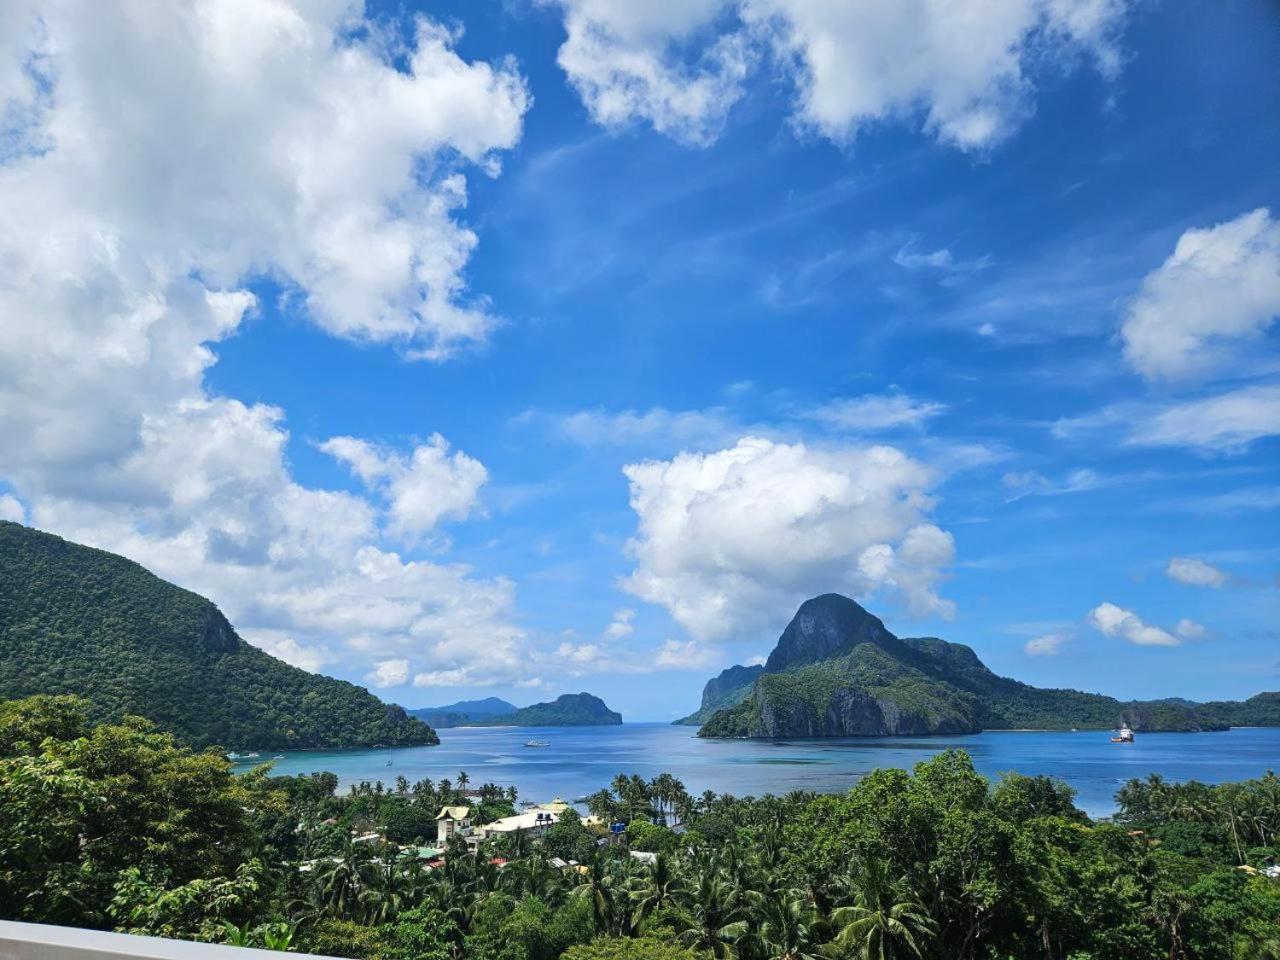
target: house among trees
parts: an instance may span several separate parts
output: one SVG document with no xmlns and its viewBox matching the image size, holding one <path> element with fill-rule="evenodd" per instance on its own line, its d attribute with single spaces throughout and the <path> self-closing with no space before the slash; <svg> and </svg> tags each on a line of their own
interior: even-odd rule
<svg viewBox="0 0 1280 960">
<path fill-rule="evenodd" d="M 454 835 L 466 838 L 470 837 L 472 832 L 471 809 L 467 806 L 444 806 L 436 817 L 437 825 L 437 843 L 442 849 L 446 846 L 449 839 Z"/>
</svg>

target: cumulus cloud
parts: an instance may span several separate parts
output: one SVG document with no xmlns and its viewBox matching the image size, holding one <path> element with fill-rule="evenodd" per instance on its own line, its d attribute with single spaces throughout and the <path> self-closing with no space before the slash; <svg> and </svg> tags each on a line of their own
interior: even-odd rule
<svg viewBox="0 0 1280 960">
<path fill-rule="evenodd" d="M 740 98 L 748 64 L 744 38 L 735 33 L 708 37 L 711 26 L 729 5 L 728 0 L 653 0 L 642 5 L 621 0 L 544 0 L 562 9 L 567 39 L 558 52 L 558 62 L 577 91 L 595 122 L 609 127 L 637 120 L 649 121 L 656 130 L 691 144 L 707 144 L 715 139 L 731 106 Z"/>
<path fill-rule="evenodd" d="M 839 142 L 849 141 L 866 125 L 893 120 L 922 124 L 929 133 L 963 149 L 982 149 L 1007 137 L 1034 109 L 1035 81 L 1030 62 L 1048 58 L 1067 65 L 1087 57 L 1105 77 L 1116 75 L 1121 61 L 1116 42 L 1127 12 L 1126 0 L 1006 0 L 985 6 L 978 16 L 971 7 L 932 0 L 871 0 L 854 4 L 824 0 L 663 0 L 642 4 L 616 0 L 547 0 L 563 12 L 567 37 L 558 60 L 596 121 L 610 126 L 638 119 L 680 139 L 702 144 L 714 138 L 756 64 L 771 62 L 795 89 L 794 117 L 797 125 Z"/>
<path fill-rule="evenodd" d="M 386 499 L 391 531 L 396 536 L 412 539 L 432 530 L 445 519 L 464 520 L 479 506 L 479 490 L 488 477 L 485 466 L 460 451 L 449 455 L 449 442 L 436 433 L 428 443 L 416 446 L 408 457 L 350 436 L 334 437 L 320 445 L 321 449 L 347 465 L 369 489 L 382 495 Z"/>
<path fill-rule="evenodd" d="M 917 399 L 904 394 L 893 393 L 881 395 L 866 395 L 832 401 L 808 412 L 808 417 L 839 429 L 857 432 L 869 432 L 905 427 L 918 427 L 947 410 L 945 404 Z"/>
<path fill-rule="evenodd" d="M 307 670 L 341 662 L 356 670 L 393 660 L 488 680 L 524 676 L 523 633 L 514 626 L 514 587 L 503 579 L 477 579 L 466 566 L 408 560 L 383 546 L 376 505 L 363 497 L 301 485 L 288 467 L 285 411 L 213 394 L 204 380 L 219 341 L 238 332 L 257 305 L 247 285 L 265 276 L 285 287 L 285 305 L 336 336 L 397 344 L 410 354 L 440 359 L 485 337 L 493 322 L 482 300 L 468 294 L 463 273 L 476 237 L 456 219 L 465 199 L 464 170 L 496 171 L 497 155 L 517 142 L 529 96 L 512 65 L 464 61 L 454 50 L 455 35 L 422 18 L 404 45 L 362 20 L 360 5 L 280 3 L 140 2 L 81 8 L 6 4 L 0 54 L 7 150 L 0 162 L 0 437 L 0 475 L 26 504 L 32 524 L 123 554 L 219 603 L 248 639 Z M 416 510 L 410 496 L 397 517 L 407 532 L 468 510 L 464 489 L 480 485 L 483 468 L 432 441 L 426 453 L 463 478 L 464 495 Z"/>
<path fill-rule="evenodd" d="M 374 670 L 365 675 L 365 681 L 376 688 L 386 688 L 404 685 L 409 680 L 410 668 L 408 659 L 399 658 L 384 660 L 377 663 Z"/>
<path fill-rule="evenodd" d="M 1136 613 L 1108 602 L 1104 602 L 1092 610 L 1088 616 L 1088 623 L 1107 636 L 1121 638 L 1133 644 L 1147 646 L 1176 646 L 1180 644 L 1180 639 L 1162 628 L 1147 624 Z"/>
<path fill-rule="evenodd" d="M 636 612 L 632 609 L 624 608 L 615 611 L 612 620 L 604 632 L 604 638 L 611 640 L 619 640 L 631 635 L 634 631 L 633 620 Z"/>
<path fill-rule="evenodd" d="M 17 498 L 10 494 L 2 494 L 0 498 L 0 519 L 24 524 L 26 517 L 25 509 Z"/>
<path fill-rule="evenodd" d="M 886 591 L 902 599 L 912 614 L 950 616 L 954 608 L 935 591 L 954 555 L 952 536 L 929 522 L 933 476 L 928 468 L 894 448 L 883 446 L 824 449 L 745 436 L 734 447 L 711 453 L 682 453 L 667 461 L 645 461 L 624 467 L 639 527 L 627 546 L 636 566 L 623 585 L 641 599 L 663 606 L 696 640 L 705 641 L 775 629 L 801 599 L 828 590 L 844 590 L 864 598 Z"/>
<path fill-rule="evenodd" d="M 1168 562 L 1165 572 L 1169 578 L 1183 584 L 1203 587 L 1220 588 L 1229 582 L 1230 578 L 1225 572 L 1201 560 L 1194 558 L 1173 557 Z"/>
<path fill-rule="evenodd" d="M 1185 379 L 1207 375 L 1238 357 L 1238 348 L 1262 336 L 1280 314 L 1280 225 L 1264 207 L 1209 228 L 1188 230 L 1180 237 L 1171 256 L 1144 279 L 1140 290 L 1128 309 L 1121 330 L 1126 358 L 1139 373 L 1150 379 Z"/>
<path fill-rule="evenodd" d="M 1048 633 L 1030 639 L 1024 645 L 1024 652 L 1030 656 L 1055 656 L 1059 654 L 1063 645 L 1070 637 L 1064 633 Z"/>
</svg>

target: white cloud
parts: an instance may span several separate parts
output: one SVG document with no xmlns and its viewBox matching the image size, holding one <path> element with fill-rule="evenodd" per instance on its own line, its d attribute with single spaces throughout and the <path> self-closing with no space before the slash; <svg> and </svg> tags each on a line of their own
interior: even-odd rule
<svg viewBox="0 0 1280 960">
<path fill-rule="evenodd" d="M 1220 588 L 1230 581 L 1230 577 L 1225 572 L 1201 560 L 1194 558 L 1173 557 L 1168 562 L 1165 572 L 1169 578 L 1183 584 L 1203 587 Z"/>
<path fill-rule="evenodd" d="M 1055 656 L 1059 654 L 1063 645 L 1070 637 L 1065 633 L 1050 633 L 1038 636 L 1027 641 L 1024 645 L 1024 650 L 1027 655 L 1034 656 Z"/>
<path fill-rule="evenodd" d="M 20 523 L 25 523 L 26 519 L 25 509 L 19 500 L 11 494 L 2 494 L 0 498 L 0 519 Z"/>
<path fill-rule="evenodd" d="M 479 505 L 479 490 L 487 480 L 487 471 L 483 465 L 460 451 L 450 455 L 447 440 L 435 433 L 427 443 L 419 445 L 406 457 L 356 438 L 346 436 L 334 437 L 320 445 L 320 449 L 348 465 L 369 490 L 378 492 L 386 499 L 391 533 L 411 540 L 434 529 L 442 520 L 465 520 Z"/>
<path fill-rule="evenodd" d="M 479 580 L 464 566 L 408 560 L 382 547 L 375 506 L 362 497 L 302 486 L 289 471 L 284 411 L 211 394 L 203 375 L 216 360 L 214 344 L 238 331 L 257 303 L 245 285 L 266 276 L 285 287 L 285 306 L 338 336 L 398 344 L 411 354 L 438 358 L 483 338 L 493 322 L 483 301 L 467 294 L 463 273 L 476 237 L 455 219 L 465 197 L 464 169 L 496 170 L 496 153 L 517 142 L 528 94 L 512 65 L 464 61 L 453 50 L 454 37 L 423 18 L 403 46 L 362 17 L 359 4 L 211 3 L 143 2 L 81 7 L 41 6 L 37 26 L 30 7 L 6 4 L 0 49 L 0 86 L 8 139 L 0 170 L 0 437 L 0 475 L 27 505 L 32 524 L 128 556 L 219 603 L 248 639 L 308 670 L 335 663 L 361 670 L 388 659 L 487 680 L 524 677 L 524 638 L 514 620 L 514 587 L 505 579 Z M 482 466 L 446 455 L 440 442 L 427 451 L 465 479 L 462 496 L 415 511 L 411 496 L 401 505 L 405 531 L 466 512 L 467 486 L 478 487 Z"/>
<path fill-rule="evenodd" d="M 1126 359 L 1144 376 L 1151 379 L 1185 379 L 1206 375 L 1238 358 L 1241 346 L 1262 336 L 1280 314 L 1280 225 L 1264 207 L 1209 228 L 1188 230 L 1179 238 L 1173 253 L 1161 266 L 1147 275 L 1137 296 L 1130 305 L 1121 329 Z"/>
<path fill-rule="evenodd" d="M 377 663 L 374 670 L 365 675 L 365 681 L 375 688 L 381 689 L 403 685 L 409 680 L 410 667 L 408 659 L 400 658 L 384 660 Z"/>
<path fill-rule="evenodd" d="M 567 39 L 558 52 L 558 62 L 579 94 L 595 122 L 613 127 L 637 120 L 649 121 L 656 130 L 691 144 L 707 144 L 715 139 L 731 106 L 740 98 L 748 64 L 744 38 L 734 33 L 707 39 L 707 31 L 729 5 L 729 0 L 649 0 L 642 4 L 620 0 L 543 0 L 562 9 Z"/>
<path fill-rule="evenodd" d="M 657 651 L 653 661 L 657 669 L 670 669 L 683 670 L 709 667 L 716 659 L 717 651 L 691 640 L 682 642 L 667 639 Z"/>
<path fill-rule="evenodd" d="M 1145 623 L 1137 614 L 1108 602 L 1104 602 L 1091 611 L 1087 619 L 1090 624 L 1107 636 L 1122 638 L 1133 644 L 1148 646 L 1176 646 L 1180 644 L 1179 638 L 1165 630 Z"/>
<path fill-rule="evenodd" d="M 611 640 L 619 640 L 631 635 L 634 631 L 633 620 L 635 616 L 635 610 L 627 608 L 616 610 L 611 621 L 604 631 L 604 638 Z"/>
<path fill-rule="evenodd" d="M 921 122 L 928 132 L 963 149 L 984 149 L 1009 135 L 1033 110 L 1034 83 L 1029 64 L 1051 58 L 1066 65 L 1085 55 L 1108 77 L 1117 73 L 1120 61 L 1115 43 L 1128 8 L 1123 0 L 992 0 L 978 7 L 930 0 L 866 0 L 857 4 L 831 0 L 666 0 L 639 4 L 617 0 L 546 0 L 563 10 L 568 37 L 558 59 L 596 121 L 610 126 L 641 119 L 680 139 L 702 144 L 715 137 L 756 63 L 772 62 L 796 88 L 796 124 L 839 142 L 850 141 L 863 126 L 890 120 Z"/>
<path fill-rule="evenodd" d="M 971 260 L 957 259 L 948 248 L 941 248 L 927 252 L 919 251 L 916 240 L 912 240 L 902 246 L 895 254 L 893 259 L 896 264 L 906 269 L 915 270 L 927 269 L 950 275 L 962 274 L 982 270 L 990 265 L 990 259 L 986 256 Z"/>
<path fill-rule="evenodd" d="M 700 642 L 754 631 L 775 630 L 801 599 L 829 590 L 844 590 L 865 598 L 885 589 L 897 593 L 913 614 L 951 616 L 953 606 L 935 591 L 954 555 L 952 536 L 929 523 L 931 471 L 894 448 L 884 446 L 823 449 L 745 437 L 733 447 L 712 453 L 682 453 L 668 461 L 649 461 L 625 466 L 639 527 L 627 547 L 637 565 L 623 585 L 636 596 L 662 606 Z"/>
<path fill-rule="evenodd" d="M 1166 404 L 1136 402 L 1113 405 L 1083 416 L 1058 420 L 1053 427 L 1053 433 L 1062 439 L 1084 434 L 1101 434 L 1129 446 L 1163 446 L 1186 447 L 1206 453 L 1236 454 L 1243 452 L 1255 441 L 1280 434 L 1280 386 L 1256 385 L 1198 399 Z"/>
<path fill-rule="evenodd" d="M 767 657 L 763 655 L 756 655 L 746 660 L 744 665 L 751 666 L 764 666 L 767 662 Z"/>
<path fill-rule="evenodd" d="M 895 394 L 869 395 L 832 401 L 808 412 L 810 418 L 837 428 L 857 432 L 870 432 L 901 427 L 917 427 L 947 410 L 945 404 L 921 400 L 902 394 Z"/>
<path fill-rule="evenodd" d="M 1144 446 L 1185 446 L 1223 452 L 1240 452 L 1254 441 L 1266 437 L 1280 435 L 1280 386 L 1253 386 L 1208 398 L 1171 405 L 1154 413 L 1132 430 L 1127 443 Z"/>
<path fill-rule="evenodd" d="M 313 673 L 318 672 L 326 663 L 331 663 L 336 659 L 332 652 L 324 647 L 303 645 L 285 631 L 273 630 L 240 630 L 242 638 L 288 664 Z"/>
<path fill-rule="evenodd" d="M 1175 626 L 1174 631 L 1178 636 L 1184 640 L 1191 641 L 1203 639 L 1208 635 L 1207 629 L 1202 625 L 1188 619 L 1184 618 L 1179 620 Z"/>
</svg>

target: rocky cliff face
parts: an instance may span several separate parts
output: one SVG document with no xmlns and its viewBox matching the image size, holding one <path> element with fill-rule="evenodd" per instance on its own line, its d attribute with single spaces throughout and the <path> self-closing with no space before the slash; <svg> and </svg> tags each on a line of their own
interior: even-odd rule
<svg viewBox="0 0 1280 960">
<path fill-rule="evenodd" d="M 794 702 L 784 705 L 765 697 L 757 705 L 757 718 L 748 731 L 747 736 L 768 738 L 791 737 L 913 736 L 936 734 L 956 734 L 976 732 L 972 724 L 961 717 L 952 715 L 937 717 L 905 708 L 901 703 L 889 696 L 874 696 L 854 688 L 836 690 L 829 700 L 824 711 L 815 713 L 807 704 Z"/>
<path fill-rule="evenodd" d="M 804 602 L 783 632 L 773 653 L 749 689 L 738 688 L 731 697 L 723 691 L 748 676 L 735 667 L 707 685 L 701 710 L 687 720 L 702 721 L 700 737 L 804 737 L 957 734 L 990 729 L 1109 729 L 1125 721 L 1140 731 L 1191 731 L 1221 729 L 1233 724 L 1280 725 L 1280 694 L 1262 694 L 1244 703 L 1199 704 L 1179 699 L 1124 703 L 1111 697 L 1068 689 L 1040 689 L 992 673 L 970 647 L 930 637 L 900 639 L 888 631 L 880 620 L 846 597 L 829 594 Z M 717 710 L 707 694 L 725 694 Z"/>
<path fill-rule="evenodd" d="M 712 717 L 716 711 L 736 706 L 749 694 L 755 681 L 764 671 L 764 667 L 760 665 L 745 666 L 737 665 L 727 668 L 705 684 L 699 709 L 692 714 L 674 722 L 678 725 L 700 725 Z"/>
<path fill-rule="evenodd" d="M 852 600 L 837 594 L 825 594 L 803 603 L 780 637 L 764 668 L 766 672 L 773 673 L 842 656 L 861 643 L 884 643 L 896 640 L 881 621 Z"/>
</svg>

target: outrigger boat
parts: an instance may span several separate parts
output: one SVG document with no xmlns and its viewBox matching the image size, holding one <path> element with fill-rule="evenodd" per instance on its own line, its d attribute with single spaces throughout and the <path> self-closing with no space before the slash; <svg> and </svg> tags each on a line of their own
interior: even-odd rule
<svg viewBox="0 0 1280 960">
<path fill-rule="evenodd" d="M 551 745 L 549 740 L 529 740 L 525 742 L 524 746 L 528 748 L 533 748 L 548 747 Z"/>
</svg>

